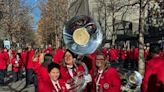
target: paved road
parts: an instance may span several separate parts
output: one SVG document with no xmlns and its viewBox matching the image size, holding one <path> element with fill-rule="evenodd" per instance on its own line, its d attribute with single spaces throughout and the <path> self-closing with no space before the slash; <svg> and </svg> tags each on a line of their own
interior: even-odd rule
<svg viewBox="0 0 164 92">
<path fill-rule="evenodd" d="M 12 82 L 10 83 L 6 86 L 0 86 L 0 92 L 35 92 L 35 89 L 33 84 L 29 85 L 28 87 L 24 88 L 25 84 L 25 79 L 21 79 L 23 80 L 20 80 L 16 82 Z"/>
</svg>

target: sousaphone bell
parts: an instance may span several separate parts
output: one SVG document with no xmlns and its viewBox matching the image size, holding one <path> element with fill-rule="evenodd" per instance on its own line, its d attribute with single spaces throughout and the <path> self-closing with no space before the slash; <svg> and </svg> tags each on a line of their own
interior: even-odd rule
<svg viewBox="0 0 164 92">
<path fill-rule="evenodd" d="M 93 53 L 100 45 L 102 43 L 103 35 L 101 31 L 101 28 L 99 24 L 91 18 L 87 16 L 81 16 L 83 15 L 74 17 L 67 22 L 65 23 L 63 31 L 63 36 L 64 42 L 69 49 L 73 52 L 79 55 L 84 55 Z"/>
</svg>

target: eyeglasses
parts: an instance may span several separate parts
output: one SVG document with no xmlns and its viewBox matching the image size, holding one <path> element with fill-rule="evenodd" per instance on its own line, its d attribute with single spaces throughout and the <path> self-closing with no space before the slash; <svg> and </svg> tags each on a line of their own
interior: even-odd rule
<svg viewBox="0 0 164 92">
<path fill-rule="evenodd" d="M 99 58 L 101 59 L 97 58 L 95 59 L 98 60 L 105 60 L 101 58 Z"/>
</svg>

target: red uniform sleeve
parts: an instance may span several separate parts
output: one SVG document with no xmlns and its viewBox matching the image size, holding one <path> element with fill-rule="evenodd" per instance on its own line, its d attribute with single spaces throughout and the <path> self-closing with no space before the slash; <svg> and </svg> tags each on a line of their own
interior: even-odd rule
<svg viewBox="0 0 164 92">
<path fill-rule="evenodd" d="M 8 52 L 4 52 L 4 58 L 6 62 L 7 66 L 10 62 L 10 60 Z"/>
<path fill-rule="evenodd" d="M 37 60 L 38 61 L 34 61 L 32 62 L 34 71 L 36 74 L 40 72 L 39 69 L 41 66 L 41 65 L 38 60 L 39 60 L 39 56 Z"/>
<path fill-rule="evenodd" d="M 53 57 L 53 61 L 56 63 L 60 63 L 61 62 L 63 58 L 64 52 L 62 49 L 57 49 L 56 52 Z"/>
</svg>

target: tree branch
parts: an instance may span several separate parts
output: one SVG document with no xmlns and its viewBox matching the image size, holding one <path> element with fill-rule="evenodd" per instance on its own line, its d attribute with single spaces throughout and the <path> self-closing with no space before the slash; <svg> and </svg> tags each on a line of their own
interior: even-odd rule
<svg viewBox="0 0 164 92">
<path fill-rule="evenodd" d="M 148 3 L 150 0 L 147 0 L 145 4 L 144 4 L 142 8 L 146 8 L 145 7 Z"/>
<path fill-rule="evenodd" d="M 139 4 L 139 1 L 136 1 L 136 2 L 129 4 L 124 5 L 115 10 L 115 12 L 117 12 L 121 10 L 122 8 L 130 6 L 136 6 L 134 5 Z"/>
</svg>

